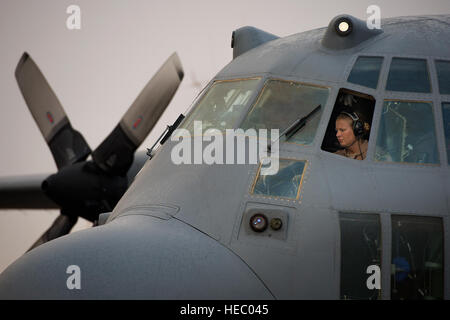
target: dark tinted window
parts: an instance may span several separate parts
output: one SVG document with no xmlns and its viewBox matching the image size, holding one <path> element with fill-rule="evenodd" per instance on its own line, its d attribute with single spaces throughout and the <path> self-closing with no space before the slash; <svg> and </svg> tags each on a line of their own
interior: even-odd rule
<svg viewBox="0 0 450 320">
<path fill-rule="evenodd" d="M 376 89 L 383 58 L 381 57 L 358 57 L 349 76 L 347 81 L 353 83 L 372 88 Z"/>
<path fill-rule="evenodd" d="M 439 85 L 439 92 L 442 94 L 450 94 L 450 61 L 435 61 Z"/>
<path fill-rule="evenodd" d="M 443 122 L 445 134 L 447 154 L 448 164 L 450 164 L 450 103 L 443 103 L 442 106 Z"/>
<path fill-rule="evenodd" d="M 340 213 L 341 245 L 341 294 L 340 292 L 341 299 L 380 299 L 381 290 L 375 288 L 369 289 L 367 282 L 371 274 L 367 272 L 369 266 L 376 266 L 381 269 L 381 244 L 379 216 L 371 214 L 362 214 Z"/>
<path fill-rule="evenodd" d="M 386 90 L 395 91 L 420 92 L 429 93 L 431 90 L 426 60 L 422 59 L 393 58 L 391 64 L 388 78 L 386 86 Z"/>
<path fill-rule="evenodd" d="M 443 227 L 441 218 L 427 217 L 403 216 L 392 216 L 392 263 L 391 286 L 391 299 L 443 299 L 443 285 L 444 281 L 443 272 Z"/>
</svg>

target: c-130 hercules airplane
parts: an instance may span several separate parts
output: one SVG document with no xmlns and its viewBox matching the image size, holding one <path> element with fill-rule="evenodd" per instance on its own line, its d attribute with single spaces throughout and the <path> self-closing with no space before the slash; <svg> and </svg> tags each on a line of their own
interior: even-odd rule
<svg viewBox="0 0 450 320">
<path fill-rule="evenodd" d="M 27 54 L 22 59 L 15 74 L 27 104 L 36 115 L 40 112 L 61 126 L 57 130 L 37 120 L 58 165 L 59 172 L 45 180 L 42 187 L 52 202 L 45 200 L 31 184 L 20 181 L 2 185 L 2 207 L 60 207 L 62 215 L 32 249 L 7 268 L 0 276 L 0 299 L 450 299 L 450 293 L 450 196 L 450 15 L 389 18 L 382 20 L 382 29 L 369 29 L 365 22 L 349 15 L 338 15 L 326 27 L 282 38 L 251 27 L 244 27 L 232 32 L 233 60 L 212 79 L 186 116 L 167 128 L 157 149 L 133 158 L 133 154 L 169 102 L 182 78 L 181 64 L 174 55 L 151 82 L 151 96 L 145 89 L 110 136 L 92 154 L 92 160 L 86 160 L 91 151 L 83 138 L 70 125 L 61 107 L 48 110 L 32 99 L 49 99 L 29 92 L 51 90 L 37 84 L 43 76 Z M 176 127 L 193 132 L 197 120 L 202 121 L 203 129 L 218 128 L 225 135 L 225 129 L 293 129 L 288 135 L 279 134 L 279 171 L 272 175 L 261 175 L 262 164 L 176 164 L 171 160 L 172 151 L 178 140 L 168 138 Z M 344 114 L 351 120 L 351 132 L 358 140 L 360 152 L 350 157 L 341 148 L 346 138 L 340 135 L 337 123 Z M 95 227 L 42 243 L 68 232 L 79 214 L 97 222 Z M 67 269 L 76 265 L 81 277 L 79 288 L 69 288 Z M 156 101 L 149 108 L 139 105 L 143 100 Z"/>
</svg>

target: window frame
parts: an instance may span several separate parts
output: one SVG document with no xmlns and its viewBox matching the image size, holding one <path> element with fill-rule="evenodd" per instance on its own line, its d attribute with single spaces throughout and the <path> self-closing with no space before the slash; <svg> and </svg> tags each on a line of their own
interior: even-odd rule
<svg viewBox="0 0 450 320">
<path fill-rule="evenodd" d="M 199 105 L 205 99 L 207 95 L 210 91 L 212 87 L 218 83 L 231 82 L 243 81 L 248 80 L 259 80 L 255 87 L 255 91 L 249 99 L 249 105 L 245 111 L 236 122 L 238 128 L 249 111 L 250 109 L 256 101 L 261 91 L 261 87 L 264 86 L 265 81 L 263 76 L 251 76 L 249 77 L 243 77 L 227 79 L 214 79 L 200 92 L 199 97 L 195 99 L 188 111 L 185 118 L 181 124 L 180 124 L 179 128 L 189 130 L 185 127 L 188 122 L 190 126 L 191 122 L 192 124 L 191 119 L 195 111 Z M 202 130 L 202 136 L 206 135 L 205 134 L 206 130 Z M 220 131 L 221 135 L 226 134 L 221 129 Z M 191 136 L 194 136 L 192 132 Z"/>
<path fill-rule="evenodd" d="M 443 300 L 448 299 L 446 296 L 446 287 L 449 282 L 450 278 L 448 272 L 447 262 L 448 256 L 445 251 L 448 238 L 448 231 L 446 226 L 447 222 L 447 216 L 437 215 L 415 214 L 410 213 L 392 212 L 387 215 L 389 223 L 389 230 L 385 231 L 391 233 L 388 236 L 390 240 L 390 248 L 385 248 L 389 250 L 389 262 L 392 267 L 394 250 L 393 251 L 394 239 L 393 235 L 394 231 L 394 226 L 393 219 L 396 218 L 414 218 L 431 219 L 440 220 L 441 233 L 442 237 L 442 265 L 442 278 Z M 389 285 L 388 289 L 389 299 L 392 300 L 392 292 L 393 288 L 392 283 L 392 268 L 391 272 L 387 275 L 389 279 Z"/>
<path fill-rule="evenodd" d="M 375 159 L 375 150 L 372 154 L 371 159 L 375 164 L 388 164 L 413 166 L 424 167 L 441 167 L 441 156 L 439 144 L 437 122 L 436 115 L 436 111 L 434 105 L 434 100 L 418 100 L 399 98 L 398 99 L 390 97 L 380 100 L 381 106 L 381 111 L 377 120 L 377 133 L 374 139 L 374 151 L 377 147 L 378 143 L 378 138 L 380 131 L 380 126 L 382 114 L 382 111 L 386 102 L 389 101 L 401 102 L 420 103 L 427 103 L 431 104 L 432 117 L 434 124 L 435 144 L 436 142 L 437 155 L 438 163 L 428 163 L 408 162 L 386 161 L 382 161 Z"/>
<path fill-rule="evenodd" d="M 255 106 L 257 105 L 262 97 L 263 93 L 267 86 L 270 81 L 290 82 L 301 85 L 306 86 L 319 88 L 324 89 L 328 89 L 328 96 L 325 103 L 322 107 L 320 117 L 313 140 L 308 144 L 302 144 L 291 140 L 289 141 L 279 140 L 280 145 L 287 144 L 305 147 L 310 147 L 314 146 L 318 138 L 317 132 L 321 126 L 321 122 L 323 121 L 323 115 L 332 95 L 333 87 L 319 84 L 315 84 L 310 82 L 300 81 L 287 79 L 275 77 L 268 77 L 264 79 L 262 87 L 253 103 L 247 111 L 245 115 L 241 120 L 239 124 L 239 128 L 242 128 L 242 125 L 247 117 Z"/>
<path fill-rule="evenodd" d="M 372 111 L 371 118 L 369 133 L 368 145 L 367 149 L 366 158 L 362 160 L 357 160 L 357 161 L 365 163 L 372 160 L 371 156 L 371 146 L 377 138 L 373 138 L 375 125 L 379 124 L 376 117 L 377 115 L 377 105 L 379 102 L 378 95 L 376 94 L 374 89 L 350 83 L 348 83 L 352 85 L 345 87 L 338 85 L 334 87 L 335 93 L 333 96 L 333 105 L 330 114 L 329 112 L 327 117 L 323 132 L 320 137 L 320 143 L 318 148 L 319 152 L 334 156 L 340 159 L 349 160 L 356 160 L 339 155 L 334 152 L 323 149 L 324 142 L 327 137 L 328 128 L 335 112 L 335 107 L 338 99 L 341 92 L 346 93 L 360 97 L 369 101 L 373 101 L 373 107 Z M 363 91 L 356 91 L 363 88 L 367 90 Z M 366 92 L 370 90 L 374 93 L 371 93 Z M 380 72 L 380 79 L 382 74 Z"/>
<path fill-rule="evenodd" d="M 364 88 L 375 91 L 379 90 L 380 86 L 380 83 L 381 85 L 383 80 L 382 78 L 386 57 L 385 55 L 357 55 L 351 62 L 348 73 L 346 71 L 345 77 L 345 81 L 349 84 L 353 86 L 357 86 L 363 88 Z M 359 58 L 381 58 L 381 62 L 376 85 L 375 88 L 369 87 L 361 84 L 348 81 L 349 78 Z"/>
<path fill-rule="evenodd" d="M 442 121 L 441 121 L 440 125 L 442 125 L 442 137 L 444 144 L 444 152 L 443 154 L 447 157 L 443 160 L 446 160 L 447 166 L 450 167 L 450 150 L 447 150 L 447 143 L 450 143 L 450 135 L 448 141 L 446 136 L 445 131 L 444 114 L 443 110 L 444 106 L 444 104 L 448 104 L 450 107 L 450 99 L 441 99 L 439 100 L 440 104 L 440 108 L 441 116 Z"/>
<path fill-rule="evenodd" d="M 380 250 L 379 255 L 380 280 L 381 288 L 376 290 L 379 290 L 377 300 L 385 300 L 385 296 L 386 292 L 390 292 L 390 287 L 388 291 L 384 285 L 384 279 L 386 278 L 384 265 L 386 260 L 385 259 L 385 255 L 389 248 L 385 248 L 389 242 L 384 233 L 387 226 L 384 224 L 383 219 L 385 215 L 378 212 L 363 212 L 347 211 L 337 210 L 337 217 L 339 225 L 339 246 L 340 250 L 339 255 L 339 296 L 341 299 L 342 287 L 342 271 L 343 257 L 342 250 L 343 252 L 342 243 L 342 216 L 348 215 L 349 216 L 355 216 L 357 215 L 362 216 L 369 215 L 376 218 L 378 226 L 378 234 L 380 242 L 379 249 Z M 367 278 L 371 275 L 367 274 Z"/>
<path fill-rule="evenodd" d="M 443 58 L 435 58 L 431 60 L 433 61 L 435 75 L 436 81 L 436 85 L 438 89 L 437 91 L 439 95 L 444 96 L 449 96 L 450 94 L 450 92 L 446 93 L 442 93 L 439 79 L 439 74 L 437 64 L 438 62 L 442 62 L 447 63 L 450 65 L 450 60 L 447 60 Z"/>
<path fill-rule="evenodd" d="M 432 76 L 432 72 L 436 70 L 431 70 L 432 65 L 430 59 L 427 57 L 408 56 L 396 55 L 391 55 L 389 59 L 384 78 L 384 85 L 382 89 L 385 94 L 383 95 L 385 96 L 390 93 L 391 94 L 397 94 L 402 93 L 400 94 L 423 95 L 430 95 L 430 96 L 434 94 Z M 394 59 L 411 60 L 420 60 L 425 61 L 427 74 L 427 78 L 429 86 L 430 91 L 428 92 L 409 91 L 399 90 L 391 90 L 387 89 L 388 83 L 392 65 Z"/>
<path fill-rule="evenodd" d="M 253 180 L 250 190 L 249 194 L 253 197 L 262 197 L 266 199 L 280 200 L 297 201 L 299 200 L 305 177 L 306 172 L 308 168 L 309 162 L 309 160 L 304 159 L 300 160 L 300 159 L 291 158 L 279 157 L 278 160 L 287 160 L 300 162 L 304 162 L 304 166 L 300 182 L 297 188 L 297 193 L 295 198 L 277 196 L 261 194 L 255 194 L 254 191 L 260 175 L 262 165 L 262 161 L 259 162 L 258 168 L 256 172 L 255 178 Z"/>
</svg>

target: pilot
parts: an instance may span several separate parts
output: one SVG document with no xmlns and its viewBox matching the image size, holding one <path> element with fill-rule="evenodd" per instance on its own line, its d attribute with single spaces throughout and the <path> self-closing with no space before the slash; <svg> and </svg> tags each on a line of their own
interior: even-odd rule
<svg viewBox="0 0 450 320">
<path fill-rule="evenodd" d="M 350 158 L 358 160 L 364 160 L 366 157 L 368 145 L 368 141 L 365 139 L 365 135 L 369 132 L 370 126 L 369 124 L 361 120 L 360 116 L 356 112 L 348 111 L 342 111 L 337 117 L 335 126 L 337 139 L 342 149 L 335 152 L 337 154 Z"/>
</svg>

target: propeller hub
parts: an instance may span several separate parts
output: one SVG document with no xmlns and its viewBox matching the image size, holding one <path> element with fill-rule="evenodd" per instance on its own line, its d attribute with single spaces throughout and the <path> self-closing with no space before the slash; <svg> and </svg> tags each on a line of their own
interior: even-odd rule
<svg viewBox="0 0 450 320">
<path fill-rule="evenodd" d="M 63 168 L 56 173 L 51 175 L 43 181 L 41 188 L 45 194 L 62 208 L 62 213 L 68 215 L 78 215 L 90 221 L 95 221 L 98 217 L 98 213 L 111 211 L 114 207 L 127 188 L 128 184 L 127 178 L 122 176 L 112 176 L 105 173 L 101 170 L 91 161 L 86 161 L 77 163 Z"/>
</svg>

